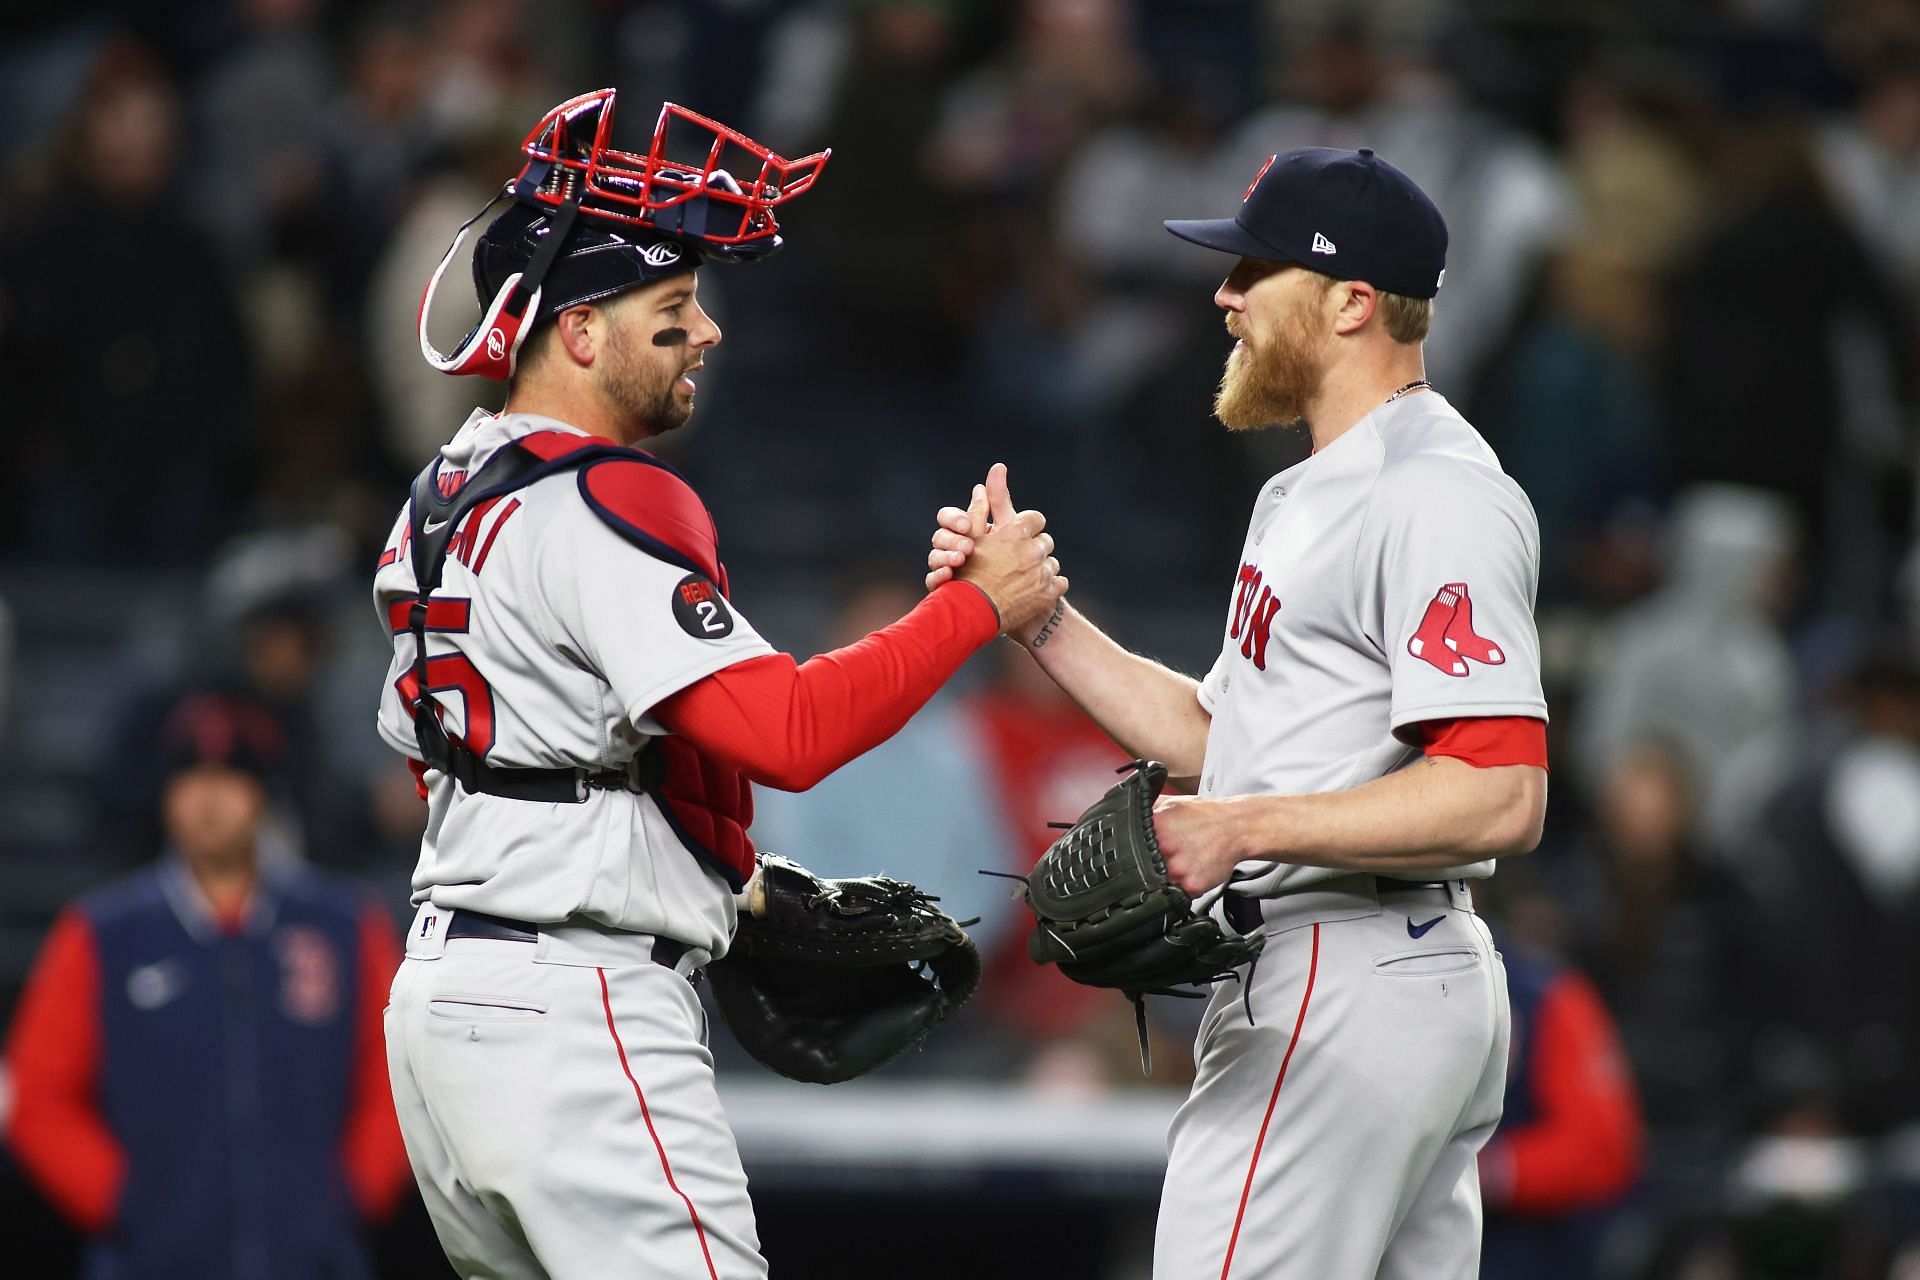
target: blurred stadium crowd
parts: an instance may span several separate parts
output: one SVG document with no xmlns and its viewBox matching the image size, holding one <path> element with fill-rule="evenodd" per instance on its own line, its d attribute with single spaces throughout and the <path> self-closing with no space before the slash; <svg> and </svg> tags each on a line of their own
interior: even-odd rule
<svg viewBox="0 0 1920 1280">
<path fill-rule="evenodd" d="M 372 733 L 388 640 L 365 601 L 373 563 L 409 479 L 491 386 L 430 371 L 412 331 L 421 288 L 452 233 L 512 171 L 524 130 L 557 100 L 602 83 L 621 87 L 629 140 L 663 98 L 730 122 L 787 154 L 834 147 L 822 184 L 784 220 L 790 248 L 768 268 L 708 271 L 701 289 L 726 333 L 692 429 L 666 447 L 715 510 L 739 604 L 774 643 L 807 654 L 891 620 L 912 603 L 933 511 L 1004 459 L 1019 502 L 1047 510 L 1078 600 L 1123 640 L 1198 671 L 1210 661 L 1251 496 L 1305 448 L 1291 433 L 1230 437 L 1207 414 L 1226 345 L 1210 298 L 1219 261 L 1164 234 L 1158 220 L 1230 206 L 1269 153 L 1301 145 L 1371 146 L 1433 194 L 1453 233 L 1427 370 L 1529 492 L 1544 531 L 1540 623 L 1553 711 L 1553 795 L 1546 843 L 1483 887 L 1511 971 L 1520 1043 L 1506 1126 L 1487 1158 L 1490 1277 L 1920 1277 L 1920 580 L 1913 487 L 1920 408 L 1920 4 L 1898 0 L 610 0 L 130 0 L 118 6 L 10 5 L 0 23 L 0 385 L 11 458 L 0 477 L 0 1014 L 11 1008 L 56 911 L 160 852 L 164 727 L 185 694 L 214 691 L 269 711 L 283 736 L 261 856 L 357 878 L 400 918 L 422 814 L 407 772 Z M 1137 1080 L 1130 1011 L 1026 966 L 1019 910 L 977 868 L 1020 871 L 1107 781 L 1119 754 L 1007 645 L 885 746 L 806 796 L 765 795 L 755 835 L 825 874 L 904 874 L 974 916 L 993 965 L 976 1007 L 899 1071 L 1089 1092 Z M 1156 1012 L 1169 1065 L 1188 1026 Z M 443 347 L 472 321 L 466 310 L 434 318 Z"/>
</svg>

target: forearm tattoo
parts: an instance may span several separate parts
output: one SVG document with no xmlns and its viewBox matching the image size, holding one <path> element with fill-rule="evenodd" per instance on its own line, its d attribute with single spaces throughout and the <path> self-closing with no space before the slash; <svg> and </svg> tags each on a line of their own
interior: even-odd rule
<svg viewBox="0 0 1920 1280">
<path fill-rule="evenodd" d="M 1065 600 L 1063 597 L 1057 600 L 1047 620 L 1043 623 L 1029 643 L 1031 648 L 1037 649 L 1044 646 L 1058 626 L 1064 616 Z"/>
</svg>

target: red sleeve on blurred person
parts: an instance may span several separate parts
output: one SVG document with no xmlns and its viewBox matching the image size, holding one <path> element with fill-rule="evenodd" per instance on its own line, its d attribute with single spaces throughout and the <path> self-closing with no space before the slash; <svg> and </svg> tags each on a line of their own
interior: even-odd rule
<svg viewBox="0 0 1920 1280">
<path fill-rule="evenodd" d="M 424 801 L 429 800 L 429 792 L 425 777 L 427 767 L 424 761 L 408 758 L 406 763 L 413 777 L 416 791 L 420 799 Z"/>
<path fill-rule="evenodd" d="M 1533 765 L 1544 769 L 1548 767 L 1545 721 L 1536 717 L 1474 717 L 1425 721 L 1417 723 L 1418 744 L 1429 758 L 1443 756 L 1460 759 L 1477 768 L 1517 765 Z"/>
<path fill-rule="evenodd" d="M 1489 1202 L 1523 1214 L 1556 1215 L 1605 1205 L 1626 1192 L 1641 1173 L 1645 1135 L 1638 1100 L 1613 1023 L 1593 986 L 1577 973 L 1563 973 L 1541 1001 L 1532 1031 L 1534 1064 L 1530 1079 L 1521 1083 L 1530 1092 L 1537 1118 L 1520 1129 L 1502 1129 L 1481 1153 L 1482 1182 Z"/>
<path fill-rule="evenodd" d="M 386 1061 L 383 1013 L 391 983 L 402 957 L 391 924 L 377 907 L 367 907 L 361 917 L 359 957 L 360 984 L 354 1016 L 354 1046 L 352 1100 L 342 1144 L 342 1158 L 352 1199 L 363 1217 L 376 1221 L 390 1216 L 410 1182 L 411 1174 L 392 1099 Z"/>
<path fill-rule="evenodd" d="M 994 607 L 983 593 L 964 583 L 947 583 L 927 596 L 901 620 L 856 642 L 798 665 L 786 654 L 767 655 L 737 663 L 700 680 L 659 703 L 652 712 L 664 727 L 754 782 L 788 791 L 805 791 L 833 771 L 893 736 L 939 689 L 972 653 L 999 634 Z"/>
<path fill-rule="evenodd" d="M 106 1230 L 115 1218 L 126 1169 L 126 1155 L 99 1111 L 98 1092 L 103 1045 L 99 961 L 89 921 L 78 909 L 68 908 L 56 919 L 22 993 L 5 1053 L 15 1095 L 6 1135 L 20 1163 L 51 1202 L 76 1225 L 92 1234 Z"/>
</svg>

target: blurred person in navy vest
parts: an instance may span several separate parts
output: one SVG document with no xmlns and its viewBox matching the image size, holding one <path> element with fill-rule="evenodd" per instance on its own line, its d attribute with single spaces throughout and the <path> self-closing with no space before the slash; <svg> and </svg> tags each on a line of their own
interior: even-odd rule
<svg viewBox="0 0 1920 1280">
<path fill-rule="evenodd" d="M 1550 1275 L 1559 1280 L 1591 1280 L 1612 1210 L 1626 1198 L 1643 1171 L 1646 1141 L 1642 1111 L 1620 1033 L 1594 985 L 1578 971 L 1547 952 L 1503 940 L 1514 1026 L 1502 1122 L 1478 1158 L 1486 1216 L 1481 1280 L 1527 1280 Z"/>
<path fill-rule="evenodd" d="M 1598 1275 L 1670 1276 L 1703 1248 L 1718 1247 L 1725 1190 L 1754 1103 L 1754 1027 L 1775 996 L 1759 971 L 1762 948 L 1747 860 L 1735 865 L 1716 857 L 1696 834 L 1701 793 L 1682 749 L 1658 735 L 1624 742 L 1587 801 L 1586 820 L 1555 843 L 1549 859 L 1526 869 L 1536 880 L 1502 874 L 1510 993 L 1518 1028 L 1525 1004 L 1540 998 L 1542 976 L 1527 950 L 1565 957 L 1596 994 L 1628 1063 L 1642 1137 L 1638 1187 L 1623 1205 L 1594 1201 L 1560 1225 L 1513 1233 L 1516 1244 L 1528 1237 L 1589 1240 Z M 1553 1009 L 1532 1019 L 1540 1036 Z M 1582 1271 L 1537 1271 L 1576 1280 Z M 1604 1159 L 1574 1177 L 1598 1174 Z"/>
<path fill-rule="evenodd" d="M 99 761 L 94 787 L 96 836 L 123 865 L 147 861 L 165 844 L 164 817 L 159 801 L 173 767 L 160 743 L 175 709 L 188 694 L 218 692 L 270 716 L 284 745 L 276 754 L 258 846 L 265 862 L 303 861 L 355 873 L 382 868 L 375 842 L 366 832 L 371 802 L 356 785 L 365 772 L 355 735 L 343 728 L 328 695 L 338 676 L 342 640 L 334 623 L 353 556 L 351 543 L 336 527 L 312 525 L 251 532 L 223 543 L 205 573 L 198 601 L 200 624 L 187 635 L 181 669 L 167 667 L 151 682 L 131 689 L 113 719 L 112 740 L 123 747 Z M 382 766 L 388 754 L 374 741 Z"/>
<path fill-rule="evenodd" d="M 400 954 L 386 915 L 361 892 L 310 873 L 261 865 L 258 849 L 269 776 L 285 753 L 284 738 L 266 710 L 228 695 L 198 692 L 176 707 L 160 736 L 168 775 L 161 799 L 167 850 L 154 866 L 79 899 L 58 917 L 28 980 L 5 1050 L 15 1092 L 5 1135 L 21 1167 L 64 1218 L 89 1236 L 84 1274 L 90 1280 L 350 1279 L 372 1275 L 362 1227 L 393 1210 L 410 1179 L 384 1069 L 382 1009 Z"/>
</svg>

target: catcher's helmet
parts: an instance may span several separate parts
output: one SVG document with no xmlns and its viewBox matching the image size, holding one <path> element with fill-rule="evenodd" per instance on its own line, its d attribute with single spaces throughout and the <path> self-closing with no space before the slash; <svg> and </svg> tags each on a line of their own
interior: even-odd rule
<svg viewBox="0 0 1920 1280">
<path fill-rule="evenodd" d="M 566 309 L 694 269 L 707 259 L 738 263 L 765 257 L 782 246 L 772 208 L 808 190 L 831 154 L 827 150 L 791 161 L 725 126 L 671 103 L 663 104 L 648 153 L 619 152 L 610 146 L 615 90 L 603 89 L 571 99 L 547 113 L 522 145 L 528 163 L 494 200 L 463 225 L 424 290 L 417 323 L 424 357 L 440 371 L 506 380 L 513 372 L 520 346 L 536 324 Z M 474 251 L 473 276 L 484 315 L 455 351 L 443 355 L 429 340 L 425 323 L 437 285 L 472 227 L 503 198 L 514 202 L 483 231 Z M 666 159 L 670 131 L 683 150 L 691 142 L 704 150 L 703 160 L 679 164 Z M 730 151 L 745 157 L 738 172 L 756 174 L 745 186 L 722 165 Z"/>
</svg>

